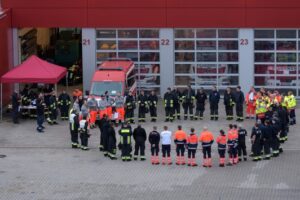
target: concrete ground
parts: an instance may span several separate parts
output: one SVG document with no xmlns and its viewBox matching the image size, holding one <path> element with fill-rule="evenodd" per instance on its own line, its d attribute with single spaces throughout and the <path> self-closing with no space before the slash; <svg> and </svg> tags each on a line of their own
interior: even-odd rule
<svg viewBox="0 0 300 200">
<path fill-rule="evenodd" d="M 0 124 L 0 153 L 7 156 L 0 159 L 0 199 L 7 200 L 24 199 L 28 200 L 43 199 L 65 199 L 69 200 L 96 199 L 198 199 L 224 200 L 243 199 L 262 200 L 300 199 L 300 172 L 299 168 L 300 162 L 299 156 L 300 146 L 299 124 L 290 128 L 289 140 L 283 145 L 284 153 L 277 158 L 267 161 L 255 162 L 249 161 L 240 163 L 236 166 L 231 167 L 219 168 L 216 144 L 213 145 L 213 167 L 209 169 L 198 167 L 191 168 L 187 166 L 151 166 L 149 159 L 150 152 L 148 141 L 146 146 L 147 161 L 121 162 L 120 157 L 120 152 L 117 153 L 119 160 L 113 161 L 104 157 L 97 147 L 99 142 L 99 129 L 92 129 L 89 144 L 91 150 L 87 152 L 70 148 L 70 136 L 67 122 L 59 122 L 59 125 L 53 126 L 46 125 L 46 133 L 39 133 L 35 131 L 36 124 L 34 120 L 21 120 L 21 124 L 17 125 L 11 124 L 10 119 L 6 118 Z M 173 123 L 164 123 L 163 118 L 164 112 L 161 106 L 159 110 L 159 121 L 155 124 L 161 131 L 164 124 L 167 124 L 173 132 L 180 123 L 187 132 L 193 126 L 199 133 L 205 124 L 216 136 L 220 128 L 227 129 L 228 123 L 224 118 L 223 107 L 220 103 L 221 119 L 217 122 L 208 120 L 208 108 L 205 113 L 206 119 L 202 121 L 177 121 Z M 254 120 L 247 120 L 243 124 L 250 133 Z M 147 131 L 150 131 L 154 123 L 147 122 L 143 124 Z M 196 155 L 198 164 L 202 162 L 202 153 L 198 150 Z M 247 141 L 249 150 L 250 144 L 248 136 Z M 173 148 L 173 162 L 175 153 Z M 297 115 L 300 116 L 299 109 Z"/>
</svg>

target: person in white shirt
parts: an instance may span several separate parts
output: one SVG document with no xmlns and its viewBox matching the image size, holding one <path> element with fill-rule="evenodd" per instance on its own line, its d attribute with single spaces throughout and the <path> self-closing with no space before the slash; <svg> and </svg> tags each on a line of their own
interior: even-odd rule
<svg viewBox="0 0 300 200">
<path fill-rule="evenodd" d="M 160 135 L 161 139 L 162 147 L 162 164 L 164 165 L 166 164 L 171 165 L 172 163 L 170 152 L 171 152 L 172 133 L 173 132 L 169 131 L 167 126 L 164 126 L 164 131 L 162 131 Z"/>
</svg>

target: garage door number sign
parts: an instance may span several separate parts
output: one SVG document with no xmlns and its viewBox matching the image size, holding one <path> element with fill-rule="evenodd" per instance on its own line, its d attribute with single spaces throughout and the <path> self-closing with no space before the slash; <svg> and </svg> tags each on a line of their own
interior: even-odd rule
<svg viewBox="0 0 300 200">
<path fill-rule="evenodd" d="M 170 39 L 161 39 L 161 45 L 166 46 L 168 46 L 170 41 L 168 40 Z"/>
<path fill-rule="evenodd" d="M 248 44 L 248 39 L 240 39 L 240 45 L 245 46 L 249 45 Z"/>
</svg>

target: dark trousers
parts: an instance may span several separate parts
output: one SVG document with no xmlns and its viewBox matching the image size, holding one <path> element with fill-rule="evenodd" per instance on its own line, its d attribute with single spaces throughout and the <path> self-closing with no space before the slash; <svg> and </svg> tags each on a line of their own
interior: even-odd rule
<svg viewBox="0 0 300 200">
<path fill-rule="evenodd" d="M 145 121 L 146 109 L 146 107 L 144 106 L 139 106 L 138 113 L 138 115 L 139 121 L 143 121 L 141 122 Z"/>
<path fill-rule="evenodd" d="M 175 103 L 174 106 L 174 110 L 173 112 L 174 116 L 174 120 L 176 116 L 179 120 L 180 116 L 180 104 L 179 103 Z"/>
<path fill-rule="evenodd" d="M 109 139 L 106 132 L 105 132 L 103 133 L 102 134 L 102 144 L 104 155 L 107 155 L 108 153 L 108 146 L 109 140 L 108 142 Z"/>
<path fill-rule="evenodd" d="M 51 122 L 56 122 L 57 116 L 57 110 L 56 109 L 52 109 L 50 114 L 50 118 Z"/>
<path fill-rule="evenodd" d="M 290 121 L 291 125 L 296 124 L 296 120 L 295 109 L 293 109 L 289 111 L 289 113 Z"/>
<path fill-rule="evenodd" d="M 162 145 L 162 153 L 163 157 L 167 157 L 165 156 L 170 157 L 171 145 Z"/>
<path fill-rule="evenodd" d="M 230 106 L 226 105 L 225 108 L 227 118 L 233 118 L 233 106 Z"/>
<path fill-rule="evenodd" d="M 196 150 L 197 149 L 188 149 L 188 158 L 195 158 Z"/>
<path fill-rule="evenodd" d="M 126 109 L 125 116 L 128 122 L 134 122 L 134 109 Z"/>
<path fill-rule="evenodd" d="M 60 108 L 61 118 L 64 119 L 68 119 L 68 116 L 69 106 L 63 105 L 65 106 L 61 106 Z"/>
<path fill-rule="evenodd" d="M 237 105 L 236 103 L 236 114 L 238 119 L 243 119 L 243 104 L 238 103 Z"/>
<path fill-rule="evenodd" d="M 205 110 L 205 105 L 203 104 L 197 104 L 195 116 L 197 117 L 195 118 L 199 118 L 202 119 L 203 118 L 203 114 Z"/>
<path fill-rule="evenodd" d="M 38 115 L 37 118 L 37 130 L 40 131 L 43 129 L 44 117 L 43 115 Z"/>
<path fill-rule="evenodd" d="M 159 150 L 159 144 L 151 144 L 151 155 L 154 156 L 158 156 Z"/>
<path fill-rule="evenodd" d="M 253 148 L 253 156 L 255 157 L 259 157 L 261 154 L 262 146 L 260 141 L 254 141 L 253 146 L 252 150 Z"/>
<path fill-rule="evenodd" d="M 122 160 L 131 160 L 131 144 L 122 144 L 122 149 L 121 154 Z"/>
<path fill-rule="evenodd" d="M 203 147 L 202 152 L 203 150 L 203 158 L 207 159 L 205 158 L 211 158 L 211 146 L 207 146 L 209 147 Z"/>
<path fill-rule="evenodd" d="M 223 149 L 218 149 L 219 157 L 221 158 L 225 158 L 225 151 L 227 150 Z"/>
<path fill-rule="evenodd" d="M 173 120 L 173 108 L 169 107 L 165 107 L 166 120 Z"/>
<path fill-rule="evenodd" d="M 210 105 L 210 110 L 211 118 L 218 118 L 218 104 L 213 103 L 211 104 Z"/>
<path fill-rule="evenodd" d="M 157 117 L 157 108 L 154 106 L 150 106 L 149 111 L 150 109 L 150 115 L 152 119 L 156 119 Z"/>
<path fill-rule="evenodd" d="M 280 143 L 278 137 L 277 136 L 273 136 L 271 142 L 271 146 L 273 153 L 275 150 L 275 152 L 279 150 Z"/>
<path fill-rule="evenodd" d="M 137 157 L 139 153 L 140 150 L 140 156 L 145 156 L 145 143 L 143 142 L 136 142 L 135 145 L 135 149 L 134 156 Z"/>
<path fill-rule="evenodd" d="M 229 145 L 228 148 L 229 157 L 232 158 L 236 157 L 238 153 L 237 150 L 237 148 L 233 145 Z"/>
<path fill-rule="evenodd" d="M 246 157 L 247 155 L 246 146 L 245 142 L 239 142 L 238 147 L 238 156 L 241 157 L 243 153 L 243 157 Z"/>
<path fill-rule="evenodd" d="M 74 130 L 72 131 L 71 129 L 71 142 L 75 144 L 78 144 L 78 131 Z"/>
<path fill-rule="evenodd" d="M 265 156 L 268 157 L 270 156 L 270 140 L 268 139 L 267 141 L 266 139 L 263 143 L 263 147 Z"/>
<path fill-rule="evenodd" d="M 189 114 L 191 119 L 193 119 L 193 104 L 191 103 L 183 103 L 184 113 L 184 117 L 186 120 L 188 116 L 188 112 Z"/>
<path fill-rule="evenodd" d="M 18 123 L 19 121 L 19 112 L 18 108 L 13 108 L 12 111 L 12 117 L 13 123 Z"/>
<path fill-rule="evenodd" d="M 177 144 L 176 147 L 176 152 L 177 156 L 184 156 L 185 148 L 184 144 Z"/>
<path fill-rule="evenodd" d="M 81 133 L 80 136 L 81 142 L 81 146 L 84 147 L 88 147 L 88 135 L 85 133 Z"/>
</svg>

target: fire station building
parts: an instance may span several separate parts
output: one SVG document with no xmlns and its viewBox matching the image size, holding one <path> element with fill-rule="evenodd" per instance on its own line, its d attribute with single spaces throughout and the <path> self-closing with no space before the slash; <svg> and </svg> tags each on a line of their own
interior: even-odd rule
<svg viewBox="0 0 300 200">
<path fill-rule="evenodd" d="M 19 34 L 20 29 L 27 27 L 37 27 L 48 28 L 57 27 L 68 28 L 73 27 L 81 29 L 82 60 L 83 72 L 83 90 L 89 90 L 91 78 L 97 66 L 104 60 L 112 57 L 129 58 L 136 63 L 136 77 L 139 89 L 150 90 L 155 89 L 162 95 L 168 87 L 185 87 L 190 84 L 193 88 L 197 89 L 202 87 L 207 89 L 216 84 L 220 90 L 241 85 L 243 91 L 247 92 L 251 86 L 275 89 L 284 92 L 291 90 L 300 97 L 300 1 L 296 0 L 185 0 L 65 0 L 2 0 L 2 13 L 0 13 L 0 45 L 1 49 L 0 60 L 0 76 L 14 66 L 20 63 Z"/>
</svg>

